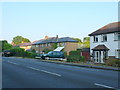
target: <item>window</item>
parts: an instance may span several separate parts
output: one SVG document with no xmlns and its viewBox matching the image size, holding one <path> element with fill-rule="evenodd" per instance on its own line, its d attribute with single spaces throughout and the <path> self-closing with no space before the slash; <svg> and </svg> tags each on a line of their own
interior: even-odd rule
<svg viewBox="0 0 120 90">
<path fill-rule="evenodd" d="M 115 56 L 117 56 L 115 57 L 120 59 L 120 49 L 116 49 L 118 50 L 115 50 L 116 54 Z"/>
<path fill-rule="evenodd" d="M 44 44 L 40 45 L 43 47 L 44 47 Z"/>
<path fill-rule="evenodd" d="M 38 47 L 38 45 L 35 46 Z"/>
<path fill-rule="evenodd" d="M 116 33 L 114 33 L 114 40 L 120 40 L 120 32 Z"/>
<path fill-rule="evenodd" d="M 107 40 L 107 36 L 108 35 L 105 34 L 101 35 L 101 40 L 102 42 L 106 42 Z"/>
<path fill-rule="evenodd" d="M 98 42 L 98 36 L 93 36 L 93 42 Z"/>
</svg>

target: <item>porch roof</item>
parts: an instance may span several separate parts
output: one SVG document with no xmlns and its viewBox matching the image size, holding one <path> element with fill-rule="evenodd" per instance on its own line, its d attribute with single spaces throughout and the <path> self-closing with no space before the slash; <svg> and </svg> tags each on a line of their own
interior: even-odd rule
<svg viewBox="0 0 120 90">
<path fill-rule="evenodd" d="M 95 47 L 91 50 L 96 50 L 97 52 L 97 50 L 101 51 L 106 50 L 110 50 L 104 45 L 99 45 Z"/>
</svg>

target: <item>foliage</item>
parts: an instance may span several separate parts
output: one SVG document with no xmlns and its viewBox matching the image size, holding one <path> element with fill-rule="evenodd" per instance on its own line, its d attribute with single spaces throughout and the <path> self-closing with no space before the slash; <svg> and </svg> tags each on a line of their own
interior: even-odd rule
<svg viewBox="0 0 120 90">
<path fill-rule="evenodd" d="M 84 42 L 83 43 L 83 47 L 86 48 L 90 48 L 90 42 L 88 41 Z"/>
<path fill-rule="evenodd" d="M 76 55 L 80 55 L 80 51 L 78 50 L 76 51 L 71 51 L 69 54 L 70 56 L 74 55 L 72 56 Z"/>
<path fill-rule="evenodd" d="M 111 60 L 105 64 L 109 66 L 120 67 L 120 60 L 118 59 L 113 59 Z"/>
<path fill-rule="evenodd" d="M 79 42 L 78 45 L 79 43 L 79 48 L 90 48 L 90 37 L 84 37 L 83 40 L 83 42 Z"/>
<path fill-rule="evenodd" d="M 14 37 L 12 41 L 15 45 L 19 45 L 21 43 L 25 43 L 30 42 L 30 40 L 21 36 L 18 36 Z"/>
<path fill-rule="evenodd" d="M 9 49 L 13 52 L 14 56 L 23 56 L 24 54 L 24 49 L 18 47 L 14 47 L 11 49 Z"/>
<path fill-rule="evenodd" d="M 62 51 L 64 54 L 65 58 L 67 58 L 67 52 L 63 51 Z"/>
<path fill-rule="evenodd" d="M 57 47 L 57 43 L 53 43 L 52 45 L 53 49 L 56 49 Z"/>
<path fill-rule="evenodd" d="M 25 51 L 23 48 L 15 47 L 11 49 L 10 49 L 12 53 L 13 51 L 14 56 L 23 57 L 24 58 L 25 57 L 34 58 L 36 55 L 37 54 L 33 52 Z"/>
<path fill-rule="evenodd" d="M 83 42 L 89 42 L 90 41 L 90 37 L 84 37 L 83 40 Z"/>
<path fill-rule="evenodd" d="M 2 48 L 0 50 L 4 51 L 5 50 L 11 49 L 12 47 L 13 46 L 6 41 L 8 40 L 2 40 L 1 42 L 0 40 L 0 45 Z"/>
<path fill-rule="evenodd" d="M 24 57 L 34 58 L 36 55 L 36 53 L 32 52 L 25 51 L 24 53 Z"/>
<path fill-rule="evenodd" d="M 72 51 L 70 52 L 68 57 L 67 58 L 67 62 L 85 62 L 86 61 L 84 56 L 81 56 L 80 52 L 82 51 L 80 50 L 76 50 L 78 51 Z"/>
<path fill-rule="evenodd" d="M 82 42 L 81 39 L 77 38 L 72 38 L 75 40 L 79 42 Z"/>
</svg>

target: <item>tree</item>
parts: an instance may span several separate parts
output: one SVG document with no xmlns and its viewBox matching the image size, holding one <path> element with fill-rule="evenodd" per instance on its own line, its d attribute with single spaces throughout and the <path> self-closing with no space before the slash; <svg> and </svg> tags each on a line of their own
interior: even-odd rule
<svg viewBox="0 0 120 90">
<path fill-rule="evenodd" d="M 13 46 L 6 41 L 8 40 L 4 40 L 0 41 L 0 46 L 3 48 L 1 49 L 0 50 L 4 51 L 5 50 L 11 49 L 12 47 Z"/>
<path fill-rule="evenodd" d="M 83 40 L 83 42 L 79 42 L 79 48 L 90 48 L 90 37 L 84 37 Z"/>
<path fill-rule="evenodd" d="M 89 42 L 90 41 L 90 37 L 84 37 L 83 40 L 83 42 Z"/>
<path fill-rule="evenodd" d="M 14 37 L 12 41 L 15 45 L 20 45 L 18 44 L 30 42 L 30 40 L 21 36 L 18 36 Z"/>
<path fill-rule="evenodd" d="M 81 39 L 77 38 L 72 38 L 75 40 L 79 42 L 82 42 Z"/>
</svg>

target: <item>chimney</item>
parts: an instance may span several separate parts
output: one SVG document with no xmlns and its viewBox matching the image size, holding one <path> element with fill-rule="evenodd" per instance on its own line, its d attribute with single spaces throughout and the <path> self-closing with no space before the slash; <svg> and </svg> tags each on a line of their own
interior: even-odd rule
<svg viewBox="0 0 120 90">
<path fill-rule="evenodd" d="M 48 39 L 48 36 L 46 34 L 45 39 Z"/>
<path fill-rule="evenodd" d="M 56 41 L 58 41 L 58 35 L 56 35 Z"/>
<path fill-rule="evenodd" d="M 58 39 L 58 35 L 56 35 L 57 40 Z"/>
</svg>

